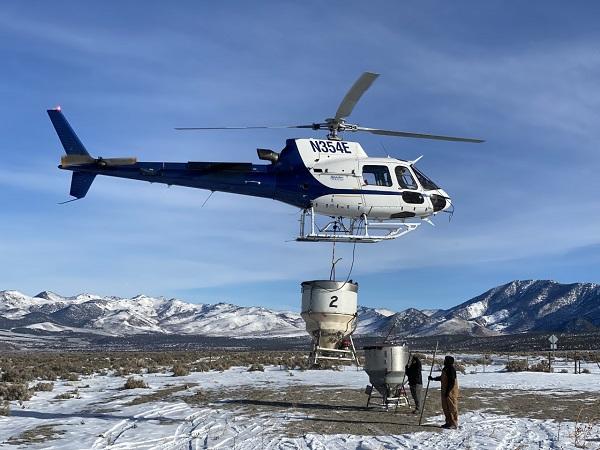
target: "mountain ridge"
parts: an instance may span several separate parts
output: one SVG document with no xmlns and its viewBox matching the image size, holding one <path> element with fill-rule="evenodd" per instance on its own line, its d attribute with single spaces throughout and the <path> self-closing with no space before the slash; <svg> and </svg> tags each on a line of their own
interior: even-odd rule
<svg viewBox="0 0 600 450">
<path fill-rule="evenodd" d="M 214 304 L 193 304 L 174 298 L 152 297 L 141 294 L 128 298 L 110 296 L 104 297 L 87 293 L 65 297 L 50 291 L 43 291 L 32 297 L 16 291 L 0 291 L 0 329 L 7 330 L 18 328 L 50 333 L 87 333 L 117 336 L 157 333 L 161 334 L 242 337 L 287 337 L 306 336 L 304 323 L 298 312 L 278 311 L 259 306 L 245 307 L 223 302 Z M 600 285 L 592 283 L 561 284 L 550 280 L 516 280 L 493 288 L 471 299 L 445 310 L 437 310 L 410 308 L 397 312 L 388 309 L 360 306 L 358 310 L 359 322 L 356 334 L 361 335 L 404 337 L 420 337 L 440 335 L 489 336 L 537 331 L 594 331 L 600 329 Z"/>
</svg>

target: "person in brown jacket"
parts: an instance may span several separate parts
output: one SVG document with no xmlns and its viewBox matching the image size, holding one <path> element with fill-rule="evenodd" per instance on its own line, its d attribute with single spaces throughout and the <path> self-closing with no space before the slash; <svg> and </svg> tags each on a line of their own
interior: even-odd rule
<svg viewBox="0 0 600 450">
<path fill-rule="evenodd" d="M 429 376 L 429 380 L 441 381 L 441 397 L 442 407 L 445 417 L 445 423 L 441 428 L 447 428 L 454 429 L 458 428 L 458 399 L 459 389 L 456 371 L 454 367 L 454 358 L 451 356 L 446 356 L 444 360 L 444 366 L 441 375 L 437 377 L 433 377 Z"/>
</svg>

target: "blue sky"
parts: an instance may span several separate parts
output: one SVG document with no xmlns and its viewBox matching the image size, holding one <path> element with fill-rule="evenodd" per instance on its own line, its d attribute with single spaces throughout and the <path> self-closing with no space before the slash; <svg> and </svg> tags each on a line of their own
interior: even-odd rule
<svg viewBox="0 0 600 450">
<path fill-rule="evenodd" d="M 137 156 L 140 160 L 163 161 L 213 160 L 257 162 L 255 147 L 281 149 L 289 131 L 178 133 L 172 127 L 311 123 L 332 115 L 346 91 L 363 70 L 382 74 L 354 111 L 352 120 L 366 126 L 486 138 L 486 144 L 474 145 L 365 136 L 355 136 L 373 157 L 389 153 L 405 160 L 425 155 L 418 166 L 452 195 L 457 211 L 449 224 L 446 216 L 395 242 L 358 246 L 352 277 L 359 281 L 361 304 L 395 309 L 449 307 L 509 280 L 538 278 L 569 282 L 600 282 L 600 178 L 597 173 L 600 162 L 600 100 L 599 3 L 589 1 L 572 5 L 557 1 L 512 2 L 496 1 L 340 3 L 294 2 L 113 2 L 1 2 L 0 7 L 0 97 L 4 106 L 0 112 L 0 289 L 14 289 L 33 294 L 45 289 L 68 295 L 84 292 L 123 296 L 145 293 L 202 302 L 226 302 L 298 310 L 300 281 L 329 275 L 330 244 L 293 243 L 297 227 L 297 210 L 276 202 L 217 193 L 201 208 L 208 192 L 99 177 L 85 200 L 60 206 L 56 203 L 68 199 L 69 174 L 56 169 L 62 150 L 44 110 L 59 104 L 89 151 L 100 156 Z M 351 246 L 344 246 L 338 275 L 346 275 L 351 261 Z M 311 137 L 310 131 L 298 130 L 295 137 Z"/>
</svg>

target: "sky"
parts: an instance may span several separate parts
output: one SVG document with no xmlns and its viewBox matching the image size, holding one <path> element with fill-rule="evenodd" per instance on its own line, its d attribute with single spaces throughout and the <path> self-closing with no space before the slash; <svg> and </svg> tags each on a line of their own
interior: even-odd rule
<svg viewBox="0 0 600 450">
<path fill-rule="evenodd" d="M 399 311 L 406 308 L 448 308 L 513 279 L 551 279 L 561 282 L 600 282 L 600 153 L 598 146 L 600 135 L 600 3 L 591 1 L 569 4 L 559 1 L 470 1 L 375 2 L 347 1 L 338 3 L 276 1 L 254 2 L 199 2 L 125 1 L 113 2 L 41 1 L 0 3 L 0 154 L 0 290 L 13 289 L 32 295 L 47 289 L 67 296 L 85 292 L 126 297 L 141 293 L 203 303 L 226 302 L 298 311 L 302 280 L 329 279 L 331 243 L 296 243 L 299 210 L 270 200 L 215 193 L 204 206 L 206 191 L 98 177 L 84 200 L 59 206 L 68 196 L 70 173 L 57 169 L 62 150 L 45 110 L 58 104 L 87 148 L 95 156 L 134 156 L 147 161 L 258 161 L 255 148 L 282 149 L 286 138 L 316 136 L 309 130 L 264 130 L 186 133 L 173 130 L 178 126 L 284 125 L 317 122 L 331 116 L 349 87 L 364 70 L 382 74 L 354 110 L 351 120 L 364 126 L 483 138 L 487 142 L 479 145 L 352 134 L 371 156 L 391 155 L 406 160 L 424 156 L 417 166 L 451 195 L 457 209 L 450 222 L 446 214 L 393 242 L 357 245 L 352 265 L 352 245 L 338 245 L 337 277 L 359 282 L 359 304 Z"/>
</svg>

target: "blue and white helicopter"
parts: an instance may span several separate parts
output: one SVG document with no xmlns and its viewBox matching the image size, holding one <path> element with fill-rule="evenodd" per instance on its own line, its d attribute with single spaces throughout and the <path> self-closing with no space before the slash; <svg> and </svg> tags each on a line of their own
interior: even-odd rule
<svg viewBox="0 0 600 450">
<path fill-rule="evenodd" d="M 240 194 L 277 200 L 301 209 L 299 241 L 357 242 L 370 243 L 397 238 L 414 230 L 424 221 L 442 211 L 449 211 L 453 206 L 449 195 L 414 166 L 418 160 L 408 161 L 392 158 L 370 158 L 359 143 L 342 140 L 339 133 L 367 132 L 378 135 L 477 143 L 484 141 L 476 139 L 394 131 L 363 127 L 346 121 L 358 101 L 379 75 L 365 71 L 354 84 L 343 99 L 334 117 L 326 119 L 323 123 L 277 127 L 244 127 L 176 128 L 183 130 L 298 128 L 329 131 L 325 139 L 288 139 L 284 148 L 279 152 L 266 149 L 257 149 L 258 159 L 270 162 L 266 164 L 224 162 L 138 162 L 136 158 L 114 158 L 92 157 L 77 136 L 58 107 L 47 111 L 65 151 L 58 168 L 73 172 L 70 193 L 73 201 L 85 197 L 96 176 L 100 175 Z M 319 225 L 316 219 L 317 214 L 328 217 L 328 222 Z"/>
</svg>

